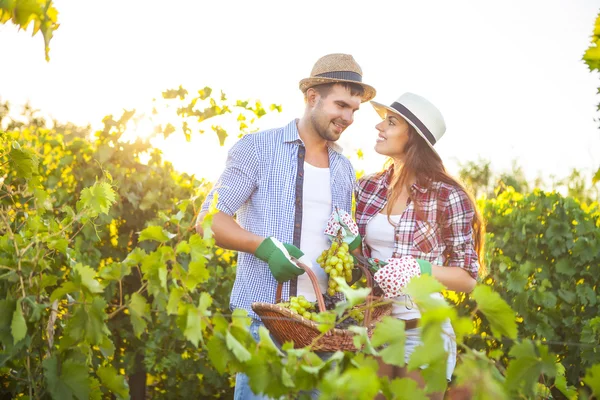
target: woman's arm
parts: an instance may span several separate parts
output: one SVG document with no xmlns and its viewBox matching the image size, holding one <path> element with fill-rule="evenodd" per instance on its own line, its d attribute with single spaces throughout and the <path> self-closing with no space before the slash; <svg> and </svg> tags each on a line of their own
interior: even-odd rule
<svg viewBox="0 0 600 400">
<path fill-rule="evenodd" d="M 476 280 L 464 269 L 460 267 L 442 266 L 432 265 L 432 275 L 449 290 L 459 292 L 471 292 L 474 288 L 476 284 Z"/>
</svg>

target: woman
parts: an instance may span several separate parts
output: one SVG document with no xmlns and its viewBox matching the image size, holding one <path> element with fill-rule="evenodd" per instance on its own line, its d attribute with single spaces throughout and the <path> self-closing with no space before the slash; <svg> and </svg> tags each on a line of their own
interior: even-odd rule
<svg viewBox="0 0 600 400">
<path fill-rule="evenodd" d="M 395 300 L 392 316 L 406 321 L 406 362 L 420 341 L 420 329 L 416 327 L 420 314 L 408 296 L 401 295 L 401 290 L 412 277 L 428 272 L 451 291 L 469 292 L 474 288 L 478 271 L 482 262 L 484 228 L 474 200 L 458 182 L 448 174 L 434 146 L 445 132 L 445 122 L 439 110 L 423 97 L 410 93 L 406 93 L 390 106 L 370 101 L 383 120 L 376 127 L 379 133 L 375 147 L 376 152 L 389 157 L 386 169 L 379 173 L 361 178 L 357 185 L 356 221 L 363 240 L 362 250 L 364 255 L 390 262 L 374 276 L 388 296 Z M 448 353 L 447 378 L 451 378 L 456 362 L 456 345 L 451 324 L 448 320 L 444 325 L 443 340 Z M 380 372 L 391 377 L 410 377 L 425 385 L 419 371 L 411 371 L 382 364 Z M 382 277 L 392 268 L 400 272 L 401 278 L 387 285 Z M 437 393 L 432 398 L 442 398 L 443 394 Z"/>
</svg>

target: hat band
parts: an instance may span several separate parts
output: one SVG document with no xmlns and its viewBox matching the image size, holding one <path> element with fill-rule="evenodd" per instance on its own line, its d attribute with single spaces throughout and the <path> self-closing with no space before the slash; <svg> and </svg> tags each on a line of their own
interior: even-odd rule
<svg viewBox="0 0 600 400">
<path fill-rule="evenodd" d="M 402 115 L 412 122 L 423 134 L 428 141 L 429 141 L 432 146 L 436 143 L 436 139 L 426 126 L 409 110 L 404 106 L 398 102 L 394 102 L 390 107 L 396 110 Z"/>
<path fill-rule="evenodd" d="M 356 72 L 348 71 L 334 71 L 318 74 L 314 77 L 319 77 L 335 79 L 350 80 L 348 81 L 362 82 L 362 76 Z"/>
</svg>

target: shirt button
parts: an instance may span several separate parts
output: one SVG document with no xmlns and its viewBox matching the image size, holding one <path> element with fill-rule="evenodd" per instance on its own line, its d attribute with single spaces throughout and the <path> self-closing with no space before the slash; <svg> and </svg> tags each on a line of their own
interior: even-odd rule
<svg viewBox="0 0 600 400">
<path fill-rule="evenodd" d="M 296 228 L 300 228 L 300 224 L 298 223 L 296 223 L 295 226 Z"/>
<path fill-rule="evenodd" d="M 303 172 L 299 172 L 299 176 L 302 177 L 303 177 Z"/>
</svg>

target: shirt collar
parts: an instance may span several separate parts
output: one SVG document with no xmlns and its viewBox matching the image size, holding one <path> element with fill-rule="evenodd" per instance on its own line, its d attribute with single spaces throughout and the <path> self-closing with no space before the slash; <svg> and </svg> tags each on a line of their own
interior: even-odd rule
<svg viewBox="0 0 600 400">
<path fill-rule="evenodd" d="M 294 142 L 299 143 L 303 143 L 298 131 L 297 125 L 298 119 L 294 119 L 283 128 L 283 142 L 288 143 L 292 143 Z M 343 150 L 341 146 L 334 142 L 328 141 L 327 146 L 337 153 L 342 154 Z"/>
</svg>

